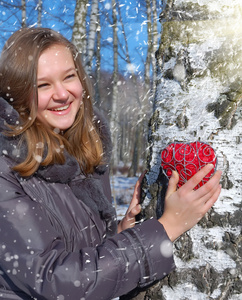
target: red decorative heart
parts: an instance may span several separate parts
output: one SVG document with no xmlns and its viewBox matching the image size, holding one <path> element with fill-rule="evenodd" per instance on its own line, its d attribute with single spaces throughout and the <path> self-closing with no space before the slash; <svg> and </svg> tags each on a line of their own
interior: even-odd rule
<svg viewBox="0 0 242 300">
<path fill-rule="evenodd" d="M 217 158 L 214 149 L 209 145 L 205 143 L 201 142 L 193 142 L 189 143 L 175 143 L 169 144 L 166 148 L 162 150 L 161 155 L 161 163 L 163 171 L 169 180 L 172 174 L 172 170 L 176 170 L 179 174 L 179 180 L 178 187 L 180 187 L 187 181 L 204 166 L 209 163 L 213 163 L 214 167 L 203 179 L 198 185 L 195 189 L 199 188 L 201 186 L 207 182 L 214 173 L 216 169 L 217 163 Z"/>
</svg>

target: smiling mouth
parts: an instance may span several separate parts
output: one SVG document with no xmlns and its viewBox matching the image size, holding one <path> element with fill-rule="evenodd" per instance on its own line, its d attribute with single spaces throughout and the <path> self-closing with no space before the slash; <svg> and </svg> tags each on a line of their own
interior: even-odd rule
<svg viewBox="0 0 242 300">
<path fill-rule="evenodd" d="M 68 104 L 68 105 L 54 109 L 51 109 L 51 111 L 61 111 L 65 110 L 69 108 L 70 104 Z"/>
</svg>

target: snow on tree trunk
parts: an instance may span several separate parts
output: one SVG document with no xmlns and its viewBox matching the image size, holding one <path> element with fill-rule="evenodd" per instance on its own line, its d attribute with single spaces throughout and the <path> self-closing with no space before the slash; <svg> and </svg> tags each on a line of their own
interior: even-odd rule
<svg viewBox="0 0 242 300">
<path fill-rule="evenodd" d="M 143 217 L 151 217 L 162 212 L 162 201 L 165 188 L 165 183 L 161 184 L 162 177 L 160 167 L 160 151 L 168 144 L 175 141 L 187 142 L 192 141 L 203 141 L 212 145 L 218 155 L 218 168 L 223 171 L 222 182 L 222 192 L 219 199 L 215 205 L 200 223 L 184 235 L 174 244 L 175 259 L 177 269 L 162 281 L 158 283 L 145 292 L 138 295 L 135 299 L 197 299 L 201 300 L 210 299 L 242 299 L 242 218 L 241 183 L 242 173 L 241 152 L 241 134 L 242 130 L 241 115 L 242 81 L 242 1 L 233 0 L 229 1 L 205 0 L 168 0 L 160 17 L 162 24 L 162 33 L 160 45 L 157 55 L 157 65 L 158 69 L 156 91 L 154 103 L 154 113 L 149 126 L 149 139 L 150 153 L 148 159 L 149 171 L 146 177 L 146 183 L 143 188 Z"/>
</svg>

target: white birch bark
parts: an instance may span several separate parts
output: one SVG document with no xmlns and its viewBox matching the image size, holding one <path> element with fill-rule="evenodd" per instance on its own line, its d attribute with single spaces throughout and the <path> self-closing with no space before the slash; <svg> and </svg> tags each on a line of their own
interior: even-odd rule
<svg viewBox="0 0 242 300">
<path fill-rule="evenodd" d="M 242 123 L 241 118 L 242 76 L 242 2 L 235 0 L 228 1 L 206 0 L 168 0 L 161 16 L 163 29 L 158 58 L 159 70 L 157 81 L 156 95 L 154 103 L 155 108 L 150 127 L 150 155 L 148 159 L 149 171 L 146 177 L 147 183 L 143 190 L 145 194 L 142 205 L 143 210 L 148 217 L 154 215 L 156 211 L 154 203 L 161 197 L 157 194 L 162 188 L 159 183 L 160 169 L 160 150 L 173 141 L 189 142 L 199 140 L 211 144 L 218 154 L 218 168 L 223 171 L 221 196 L 214 207 L 200 223 L 178 240 L 174 247 L 177 270 L 164 280 L 151 289 L 147 291 L 144 299 L 183 299 L 197 299 L 202 300 L 213 299 L 220 300 L 225 299 L 234 300 L 242 299 L 242 215 L 241 182 L 242 175 L 241 144 Z"/>
<path fill-rule="evenodd" d="M 110 127 L 112 135 L 113 149 L 112 161 L 112 165 L 113 167 L 117 167 L 118 163 L 118 131 L 119 133 L 117 118 L 117 106 L 118 88 L 118 84 L 117 86 L 118 80 L 118 37 L 117 33 L 118 29 L 117 24 L 117 9 L 116 4 L 117 6 L 116 0 L 112 0 L 112 11 L 113 25 L 112 23 L 113 29 L 113 67 L 114 65 L 113 72 L 112 93 L 112 106 L 111 110 Z"/>
<path fill-rule="evenodd" d="M 42 19 L 41 21 L 42 17 L 42 0 L 38 0 L 37 9 L 38 14 L 37 21 L 37 27 L 41 27 L 42 25 Z"/>
<path fill-rule="evenodd" d="M 21 25 L 22 27 L 26 27 L 27 26 L 27 22 L 26 7 L 26 0 L 21 0 L 21 8 L 22 14 Z"/>
<path fill-rule="evenodd" d="M 90 75 L 92 69 L 92 65 L 94 54 L 95 45 L 96 41 L 97 29 L 99 24 L 98 19 L 99 10 L 98 7 L 98 0 L 92 0 L 91 3 L 91 10 L 90 21 L 88 38 L 87 49 L 87 70 Z"/>
<path fill-rule="evenodd" d="M 86 24 L 86 20 L 87 10 L 88 0 L 76 0 L 76 4 L 74 22 L 72 40 L 74 44 L 75 44 L 79 51 L 82 55 L 83 61 L 85 64 L 85 59 L 87 47 L 87 39 Z"/>
</svg>

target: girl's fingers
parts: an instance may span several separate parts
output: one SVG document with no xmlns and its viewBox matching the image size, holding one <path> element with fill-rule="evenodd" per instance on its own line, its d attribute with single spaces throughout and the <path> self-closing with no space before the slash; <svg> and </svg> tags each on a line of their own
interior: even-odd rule
<svg viewBox="0 0 242 300">
<path fill-rule="evenodd" d="M 130 228 L 134 226 L 136 221 L 135 216 L 140 213 L 141 209 L 141 207 L 139 204 L 137 205 L 127 212 L 125 216 L 121 221 L 118 226 L 118 232 L 120 232 L 128 228 Z"/>
<path fill-rule="evenodd" d="M 190 179 L 179 189 L 183 189 L 194 190 L 194 189 L 202 180 L 214 167 L 213 164 L 208 164 L 200 170 Z"/>
<path fill-rule="evenodd" d="M 141 209 L 141 205 L 139 204 L 137 205 L 130 210 L 128 214 L 128 218 L 131 218 L 129 219 L 136 217 L 136 215 L 137 215 L 140 213 Z"/>
<path fill-rule="evenodd" d="M 123 220 L 122 221 L 122 228 L 125 229 L 134 226 L 135 222 L 135 216 L 139 214 L 141 210 L 141 205 L 138 203 L 140 202 L 141 186 L 143 179 L 146 173 L 146 171 L 144 171 L 140 176 L 137 181 L 135 186 L 134 191 L 129 207 Z"/>
<path fill-rule="evenodd" d="M 167 200 L 170 196 L 172 194 L 177 190 L 177 185 L 179 180 L 179 176 L 178 172 L 174 171 L 172 171 L 172 175 L 168 183 L 168 185 L 166 195 Z"/>
<path fill-rule="evenodd" d="M 140 176 L 137 181 L 135 185 L 134 191 L 130 205 L 130 207 L 134 207 L 136 205 L 140 202 L 141 186 L 142 182 L 147 171 L 144 171 Z"/>
<path fill-rule="evenodd" d="M 221 185 L 219 185 L 219 186 L 211 198 L 209 198 L 209 200 L 205 203 L 204 208 L 204 214 L 214 205 L 218 198 L 221 191 Z"/>
<path fill-rule="evenodd" d="M 209 181 L 197 190 L 195 191 L 196 193 L 196 197 L 202 201 L 207 202 L 208 200 L 213 194 L 218 188 L 219 190 L 219 184 L 222 172 L 220 170 L 218 171 L 217 171 Z"/>
</svg>

